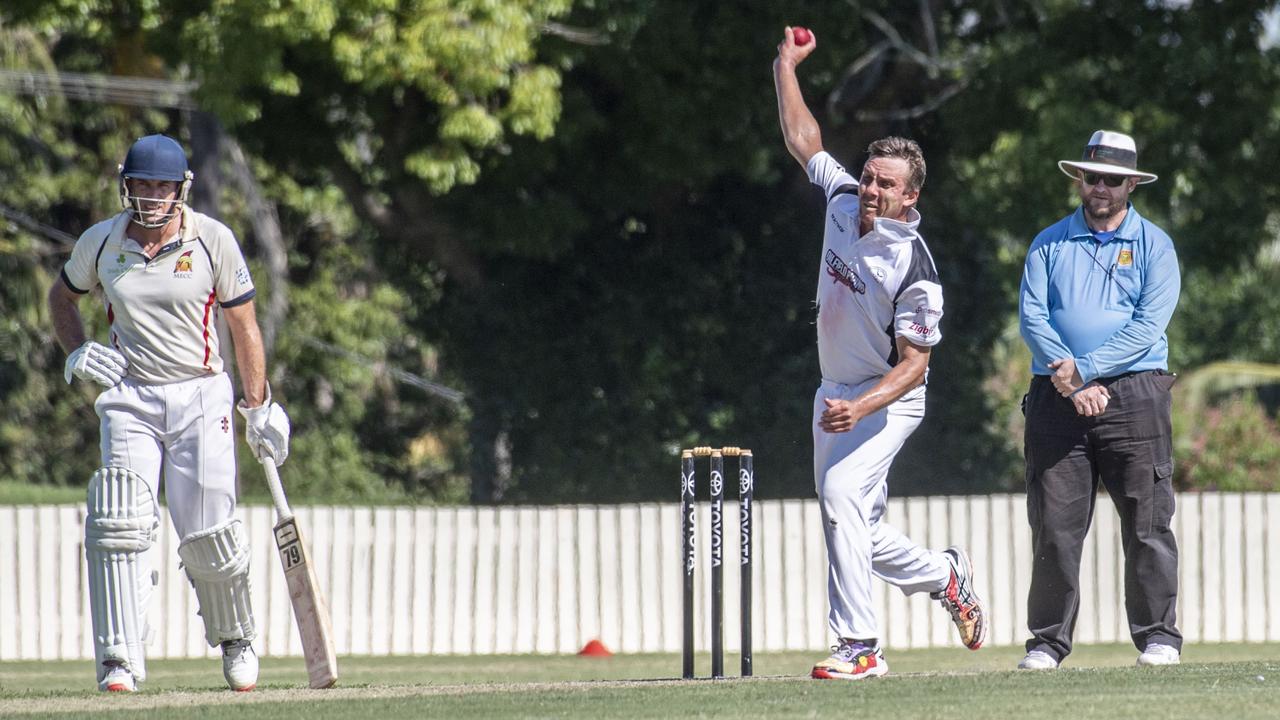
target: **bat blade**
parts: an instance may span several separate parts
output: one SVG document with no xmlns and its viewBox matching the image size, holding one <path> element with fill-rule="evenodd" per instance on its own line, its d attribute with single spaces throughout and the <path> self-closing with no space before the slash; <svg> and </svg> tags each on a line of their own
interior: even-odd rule
<svg viewBox="0 0 1280 720">
<path fill-rule="evenodd" d="M 291 517 L 278 523 L 273 529 L 301 641 L 310 687 L 319 689 L 333 686 L 338 678 L 338 669 L 328 608 L 315 576 L 308 550 L 295 519 Z"/>
</svg>

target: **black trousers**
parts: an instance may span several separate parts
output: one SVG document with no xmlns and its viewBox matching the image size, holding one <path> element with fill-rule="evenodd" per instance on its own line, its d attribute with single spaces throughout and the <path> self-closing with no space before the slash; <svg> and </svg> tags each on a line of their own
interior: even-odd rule
<svg viewBox="0 0 1280 720">
<path fill-rule="evenodd" d="M 1171 388 L 1176 377 L 1160 371 L 1148 371 L 1100 380 L 1111 392 L 1110 402 L 1101 416 L 1089 418 L 1078 415 L 1070 399 L 1060 396 L 1047 376 L 1034 376 L 1024 403 L 1026 419 L 1025 445 L 1028 516 L 1033 538 L 1033 570 L 1028 603 L 1028 623 L 1032 638 L 1026 642 L 1027 651 L 1040 650 L 1060 661 L 1070 653 L 1079 606 L 1079 572 L 1083 543 L 1093 517 L 1099 481 L 1114 500 L 1120 519 L 1125 565 L 1125 604 L 1132 641 L 1140 651 L 1153 642 L 1181 649 L 1182 636 L 1175 626 L 1178 551 L 1171 525 L 1173 514 Z"/>
</svg>

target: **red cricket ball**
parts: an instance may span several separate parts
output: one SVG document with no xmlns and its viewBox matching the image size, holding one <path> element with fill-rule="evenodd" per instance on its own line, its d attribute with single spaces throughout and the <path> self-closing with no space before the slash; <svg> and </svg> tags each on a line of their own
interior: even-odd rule
<svg viewBox="0 0 1280 720">
<path fill-rule="evenodd" d="M 807 29 L 803 27 L 793 27 L 793 39 L 796 46 L 803 46 L 809 44 L 812 39 L 812 33 Z"/>
</svg>

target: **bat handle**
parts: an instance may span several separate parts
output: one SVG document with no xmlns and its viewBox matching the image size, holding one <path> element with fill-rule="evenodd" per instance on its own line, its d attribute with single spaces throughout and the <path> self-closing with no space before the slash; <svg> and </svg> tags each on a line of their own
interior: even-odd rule
<svg viewBox="0 0 1280 720">
<path fill-rule="evenodd" d="M 269 458 L 261 462 L 265 473 L 269 490 L 274 504 L 279 521 L 283 522 L 292 518 L 293 514 L 284 492 L 278 470 L 273 460 Z"/>
</svg>

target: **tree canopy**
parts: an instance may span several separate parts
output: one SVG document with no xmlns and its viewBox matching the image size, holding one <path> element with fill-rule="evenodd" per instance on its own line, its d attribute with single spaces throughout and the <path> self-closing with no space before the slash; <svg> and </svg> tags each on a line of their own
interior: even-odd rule
<svg viewBox="0 0 1280 720">
<path fill-rule="evenodd" d="M 158 130 L 191 140 L 198 106 L 244 149 L 285 233 L 291 306 L 271 365 L 298 429 L 293 475 L 315 492 L 352 500 L 387 482 L 404 497 L 545 502 L 674 498 L 675 450 L 695 443 L 754 447 L 764 495 L 804 496 L 812 492 L 809 415 L 818 378 L 812 304 L 823 200 L 785 151 L 778 130 L 770 67 L 784 25 L 813 28 L 819 47 L 800 69 L 802 87 L 834 155 L 856 168 L 870 139 L 896 132 L 920 140 L 930 167 L 920 209 L 946 292 L 945 340 L 933 355 L 928 416 L 894 466 L 894 492 L 980 492 L 1020 486 L 1016 408 L 1026 362 L 1011 326 L 1025 247 L 1038 230 L 1071 211 L 1074 198 L 1055 161 L 1077 156 L 1093 129 L 1118 129 L 1138 138 L 1141 164 L 1161 178 L 1134 195 L 1135 205 L 1174 236 L 1184 275 L 1183 299 L 1170 332 L 1176 370 L 1225 359 L 1275 361 L 1280 331 L 1261 320 L 1280 308 L 1275 296 L 1280 93 L 1273 2 L 919 0 L 914 3 L 685 3 L 666 0 L 338 0 L 179 2 L 171 0 L 11 0 L 0 12 L 0 70 L 147 77 L 192 83 L 191 105 L 128 106 L 49 93 L 0 92 L 0 204 L 74 235 L 114 209 L 113 168 L 134 136 Z M 64 387 L 41 302 L 65 251 L 33 225 L 0 227 L 0 473 L 78 484 L 95 463 L 70 450 L 95 445 L 90 390 Z M 246 197 L 229 187 L 215 208 L 257 256 Z M 405 377 L 427 378 L 463 391 L 461 405 L 430 395 Z M 37 425 L 60 428 L 53 444 L 30 433 Z"/>
</svg>

